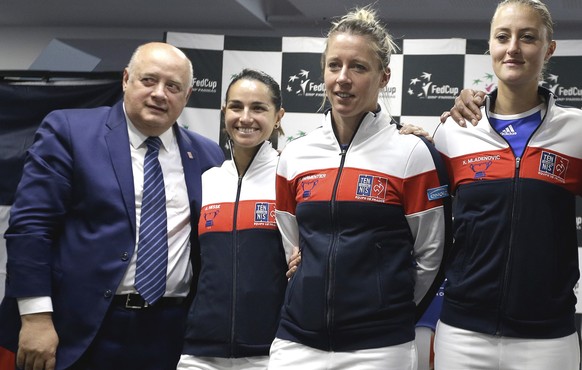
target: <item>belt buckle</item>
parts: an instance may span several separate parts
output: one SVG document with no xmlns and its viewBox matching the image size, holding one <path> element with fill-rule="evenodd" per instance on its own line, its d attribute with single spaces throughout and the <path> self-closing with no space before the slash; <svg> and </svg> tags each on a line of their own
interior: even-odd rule
<svg viewBox="0 0 582 370">
<path fill-rule="evenodd" d="M 128 294 L 126 299 L 125 308 L 130 309 L 140 309 L 148 307 L 149 305 L 140 295 L 136 294 Z M 132 297 L 141 298 L 141 302 L 132 303 Z"/>
</svg>

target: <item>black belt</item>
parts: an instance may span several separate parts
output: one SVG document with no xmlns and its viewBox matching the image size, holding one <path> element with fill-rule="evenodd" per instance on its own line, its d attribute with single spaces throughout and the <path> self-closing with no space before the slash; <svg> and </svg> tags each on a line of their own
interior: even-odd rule
<svg viewBox="0 0 582 370">
<path fill-rule="evenodd" d="M 178 306 L 184 303 L 186 299 L 183 297 L 163 297 L 157 300 L 154 304 L 150 305 L 138 294 L 127 294 L 123 295 L 115 295 L 112 300 L 112 304 L 123 307 L 127 309 L 143 309 L 153 307 L 161 307 Z"/>
</svg>

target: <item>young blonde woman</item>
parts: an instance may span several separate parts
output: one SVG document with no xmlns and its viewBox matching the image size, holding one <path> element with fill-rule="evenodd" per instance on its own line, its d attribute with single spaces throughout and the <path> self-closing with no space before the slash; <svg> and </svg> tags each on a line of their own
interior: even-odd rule
<svg viewBox="0 0 582 370">
<path fill-rule="evenodd" d="M 538 0 L 505 0 L 499 4 L 492 20 L 489 44 L 493 68 L 498 80 L 498 88 L 486 97 L 478 122 L 462 127 L 450 121 L 438 127 L 434 137 L 435 144 L 448 164 L 455 199 L 454 220 L 455 243 L 447 271 L 447 283 L 440 321 L 437 327 L 435 343 L 435 366 L 437 370 L 496 369 L 510 370 L 514 369 L 543 370 L 551 369 L 578 370 L 580 358 L 579 344 L 575 326 L 575 301 L 574 288 L 578 280 L 578 253 L 575 224 L 575 195 L 582 195 L 582 110 L 559 106 L 553 93 L 538 86 L 540 74 L 556 48 L 551 17 L 547 7 Z M 467 114 L 471 109 L 456 109 Z"/>
<path fill-rule="evenodd" d="M 378 104 L 379 93 L 388 83 L 390 77 L 389 60 L 394 47 L 391 38 L 369 7 L 352 11 L 332 25 L 322 59 L 326 96 L 332 108 L 325 113 L 322 127 L 288 144 L 281 155 L 277 171 L 277 222 L 287 247 L 300 246 L 301 261 L 288 286 L 276 339 L 271 347 L 269 369 L 354 369 L 411 370 L 417 368 L 417 356 L 414 342 L 415 322 L 415 305 L 423 299 L 433 284 L 442 259 L 445 240 L 445 213 L 442 199 L 448 195 L 440 186 L 439 178 L 428 146 L 417 137 L 400 135 L 388 112 Z"/>
</svg>

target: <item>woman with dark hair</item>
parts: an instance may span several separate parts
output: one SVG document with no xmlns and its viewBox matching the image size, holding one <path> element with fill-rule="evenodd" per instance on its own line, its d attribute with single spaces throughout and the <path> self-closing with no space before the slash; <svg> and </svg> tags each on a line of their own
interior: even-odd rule
<svg viewBox="0 0 582 370">
<path fill-rule="evenodd" d="M 260 71 L 245 69 L 233 78 L 227 90 L 223 108 L 225 128 L 229 138 L 231 158 L 221 166 L 208 170 L 202 177 L 202 205 L 198 230 L 201 254 L 201 268 L 196 296 L 189 311 L 185 344 L 178 369 L 241 369 L 258 370 L 267 368 L 269 347 L 274 338 L 286 284 L 286 256 L 275 221 L 275 179 L 278 153 L 268 140 L 274 132 L 282 134 L 281 119 L 284 115 L 279 85 L 268 75 Z"/>
</svg>

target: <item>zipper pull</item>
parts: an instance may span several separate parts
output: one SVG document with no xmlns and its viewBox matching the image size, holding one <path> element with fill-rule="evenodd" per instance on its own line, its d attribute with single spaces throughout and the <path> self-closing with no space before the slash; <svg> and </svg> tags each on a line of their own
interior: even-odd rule
<svg viewBox="0 0 582 370">
<path fill-rule="evenodd" d="M 516 169 L 519 169 L 520 167 L 520 159 L 521 159 L 520 157 L 516 157 Z"/>
</svg>

